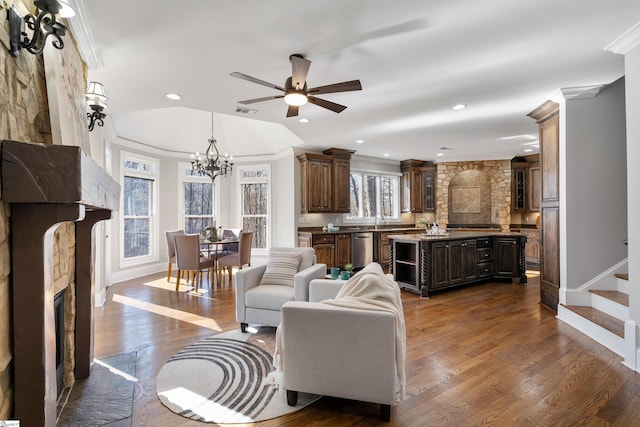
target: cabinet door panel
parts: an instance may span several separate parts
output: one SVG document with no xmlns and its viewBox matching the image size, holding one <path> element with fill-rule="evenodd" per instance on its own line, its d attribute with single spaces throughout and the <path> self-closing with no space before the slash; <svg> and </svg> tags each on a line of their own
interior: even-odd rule
<svg viewBox="0 0 640 427">
<path fill-rule="evenodd" d="M 540 137 L 541 141 L 540 150 L 540 156 L 542 171 L 542 177 L 541 199 L 543 202 L 548 201 L 559 201 L 559 120 L 557 115 L 540 124 Z"/>
<path fill-rule="evenodd" d="M 333 212 L 346 213 L 350 213 L 350 164 L 349 160 L 339 159 L 335 159 L 333 163 Z"/>
<path fill-rule="evenodd" d="M 327 268 L 328 269 L 335 266 L 335 244 L 331 243 L 322 243 L 320 244 L 314 244 L 314 246 L 317 262 L 318 263 L 326 264 Z"/>
<path fill-rule="evenodd" d="M 449 257 L 448 253 L 449 247 L 448 243 L 441 242 L 443 243 L 434 243 L 432 246 L 432 261 L 431 265 L 432 269 L 432 288 L 447 286 L 449 282 Z"/>
<path fill-rule="evenodd" d="M 308 208 L 309 212 L 331 212 L 331 189 L 332 167 L 331 162 L 319 161 L 313 161 L 309 162 L 309 175 L 308 190 L 309 204 Z"/>
<path fill-rule="evenodd" d="M 515 238 L 497 238 L 495 247 L 496 251 L 496 256 L 494 259 L 494 264 L 496 269 L 495 276 L 514 277 L 518 269 L 518 246 Z"/>
<path fill-rule="evenodd" d="M 343 269 L 344 265 L 352 262 L 351 249 L 351 234 L 340 234 L 336 236 L 336 266 Z"/>
</svg>

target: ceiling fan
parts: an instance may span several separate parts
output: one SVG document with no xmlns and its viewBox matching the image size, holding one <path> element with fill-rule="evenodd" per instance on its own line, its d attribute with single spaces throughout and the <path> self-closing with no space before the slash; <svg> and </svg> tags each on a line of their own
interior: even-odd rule
<svg viewBox="0 0 640 427">
<path fill-rule="evenodd" d="M 299 54 L 294 54 L 289 57 L 292 67 L 292 76 L 287 78 L 283 87 L 255 78 L 239 72 L 234 72 L 230 75 L 232 76 L 275 89 L 283 92 L 283 95 L 276 95 L 272 96 L 239 101 L 240 104 L 250 104 L 274 99 L 283 98 L 288 105 L 286 117 L 293 117 L 298 115 L 299 107 L 309 102 L 337 113 L 339 113 L 348 107 L 316 97 L 315 95 L 351 91 L 361 90 L 362 86 L 359 80 L 354 80 L 317 87 L 309 89 L 306 80 L 311 62 Z"/>
</svg>

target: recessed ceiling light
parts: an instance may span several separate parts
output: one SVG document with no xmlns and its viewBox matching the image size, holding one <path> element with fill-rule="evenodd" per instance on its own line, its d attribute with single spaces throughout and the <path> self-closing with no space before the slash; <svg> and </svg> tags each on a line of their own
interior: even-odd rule
<svg viewBox="0 0 640 427">
<path fill-rule="evenodd" d="M 524 152 L 531 152 L 534 150 L 532 149 L 525 149 Z"/>
<path fill-rule="evenodd" d="M 389 153 L 385 153 L 384 156 L 385 157 L 389 157 Z"/>
<path fill-rule="evenodd" d="M 443 154 L 445 153 L 437 153 L 436 157 L 437 156 L 440 157 L 445 155 Z"/>
<path fill-rule="evenodd" d="M 301 123 L 308 123 L 311 121 L 307 118 L 300 118 L 299 121 Z"/>
<path fill-rule="evenodd" d="M 168 99 L 175 100 L 180 100 L 182 98 L 179 94 L 171 93 L 167 93 L 166 96 Z"/>
<path fill-rule="evenodd" d="M 465 104 L 458 104 L 453 107 L 454 110 L 461 110 L 467 107 L 467 105 Z"/>
<path fill-rule="evenodd" d="M 363 141 L 365 140 L 359 139 L 355 141 L 357 144 L 361 144 L 365 142 Z"/>
</svg>

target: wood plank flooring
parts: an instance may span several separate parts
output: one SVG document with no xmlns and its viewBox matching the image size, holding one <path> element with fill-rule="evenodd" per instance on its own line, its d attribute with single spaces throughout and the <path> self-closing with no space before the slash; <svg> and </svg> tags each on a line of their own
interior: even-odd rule
<svg viewBox="0 0 640 427">
<path fill-rule="evenodd" d="M 392 409 L 390 424 L 380 421 L 378 405 L 325 397 L 307 408 L 290 415 L 256 424 L 260 426 L 535 426 L 640 426 L 640 375 L 622 365 L 620 357 L 555 318 L 555 313 L 540 305 L 538 277 L 530 275 L 528 285 L 492 282 L 433 294 L 429 300 L 404 291 L 403 297 L 407 334 L 407 399 Z M 210 293 L 200 297 L 148 285 L 161 283 L 166 274 L 156 274 L 110 287 L 107 304 L 96 310 L 95 341 L 95 358 L 105 357 L 136 350 L 138 359 L 132 426 L 207 426 L 183 418 L 164 408 L 155 395 L 155 376 L 163 364 L 181 348 L 209 335 L 239 327 L 235 320 L 234 289 L 227 284 L 212 290 L 205 281 L 205 287 Z"/>
</svg>

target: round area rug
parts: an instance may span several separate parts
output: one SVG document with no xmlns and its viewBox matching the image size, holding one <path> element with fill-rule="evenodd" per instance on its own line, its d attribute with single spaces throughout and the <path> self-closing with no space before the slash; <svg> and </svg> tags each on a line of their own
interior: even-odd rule
<svg viewBox="0 0 640 427">
<path fill-rule="evenodd" d="M 297 405 L 293 407 L 287 405 L 285 393 L 278 390 L 267 380 L 267 375 L 274 370 L 272 363 L 272 355 L 275 344 L 275 328 L 262 328 L 258 334 L 242 333 L 239 329 L 208 337 L 183 349 L 171 358 L 159 371 L 156 381 L 156 392 L 163 405 L 179 415 L 195 420 L 220 424 L 257 422 L 284 415 L 302 409 L 322 396 L 300 393 Z"/>
</svg>

